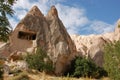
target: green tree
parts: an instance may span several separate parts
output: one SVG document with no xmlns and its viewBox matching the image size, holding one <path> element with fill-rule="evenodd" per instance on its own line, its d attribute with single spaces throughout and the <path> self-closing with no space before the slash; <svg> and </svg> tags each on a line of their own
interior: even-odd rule
<svg viewBox="0 0 120 80">
<path fill-rule="evenodd" d="M 104 67 L 108 73 L 109 77 L 113 80 L 120 80 L 120 41 L 116 41 L 118 42 L 111 43 L 106 45 L 104 51 Z"/>
<path fill-rule="evenodd" d="M 40 48 L 38 48 L 36 52 L 37 53 L 32 54 L 28 54 L 25 59 L 28 64 L 28 66 L 29 68 L 37 70 L 42 71 L 48 72 L 53 71 L 53 66 L 52 62 L 47 55 L 47 53 Z"/>
<path fill-rule="evenodd" d="M 89 77 L 96 78 L 100 78 L 104 76 L 107 76 L 107 72 L 102 68 L 95 65 L 96 64 L 92 62 L 92 60 L 87 59 L 80 57 L 76 57 L 75 59 L 71 61 L 71 66 L 67 71 L 65 74 L 67 75 L 68 74 L 73 77 Z"/>
<path fill-rule="evenodd" d="M 7 16 L 8 15 L 12 16 L 14 13 L 13 8 L 12 10 L 12 6 L 14 2 L 15 1 L 17 0 L 0 0 L 0 41 L 7 41 L 9 39 L 9 35 L 12 29 L 12 27 L 11 27 L 9 22 Z"/>
</svg>

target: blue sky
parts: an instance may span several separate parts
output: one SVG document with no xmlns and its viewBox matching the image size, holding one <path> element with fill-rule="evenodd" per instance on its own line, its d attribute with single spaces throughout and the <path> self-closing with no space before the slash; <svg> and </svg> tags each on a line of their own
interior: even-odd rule
<svg viewBox="0 0 120 80">
<path fill-rule="evenodd" d="M 114 21 L 118 20 L 119 17 L 120 19 L 120 7 L 119 9 L 120 5 L 120 0 L 68 0 L 70 1 L 66 0 L 68 1 L 67 5 L 75 6 L 79 7 L 83 7 L 86 11 L 87 12 L 86 15 L 90 18 L 88 19 L 93 19 L 91 20 L 96 19 L 101 20 L 107 22 L 111 24 L 113 24 Z M 73 1 L 73 5 L 72 3 Z M 65 2 L 64 4 L 66 4 Z"/>
<path fill-rule="evenodd" d="M 59 17 L 62 21 L 66 28 L 70 35 L 71 34 L 77 34 L 84 35 L 95 34 L 99 34 L 113 31 L 115 27 L 116 22 L 120 17 L 120 10 L 119 6 L 120 0 L 19 0 L 14 4 L 13 8 L 15 11 L 15 13 L 14 17 L 9 18 L 10 21 L 12 26 L 15 28 L 15 27 L 19 21 L 23 18 L 30 9 L 32 6 L 37 5 L 43 14 L 46 15 L 48 11 L 50 8 L 50 6 L 55 5 L 58 11 L 59 15 Z"/>
</svg>

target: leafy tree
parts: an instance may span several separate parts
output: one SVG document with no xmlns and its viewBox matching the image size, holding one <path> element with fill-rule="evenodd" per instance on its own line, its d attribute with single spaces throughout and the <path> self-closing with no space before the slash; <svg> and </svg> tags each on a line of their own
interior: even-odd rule
<svg viewBox="0 0 120 80">
<path fill-rule="evenodd" d="M 116 41 L 118 42 L 111 43 L 106 45 L 104 51 L 104 67 L 105 69 L 108 73 L 108 75 L 111 79 L 116 80 L 120 80 L 120 41 Z"/>
<path fill-rule="evenodd" d="M 12 6 L 14 2 L 15 1 L 17 0 L 0 0 L 0 41 L 7 41 L 9 38 L 9 33 L 10 33 L 12 28 L 11 27 L 9 22 L 7 16 L 8 15 L 12 16 L 14 13 L 13 8 L 12 10 Z"/>
<path fill-rule="evenodd" d="M 102 68 L 99 67 L 95 65 L 96 64 L 91 61 L 91 60 L 80 57 L 76 57 L 75 59 L 71 61 L 71 66 L 67 71 L 65 74 L 65 75 L 68 74 L 73 77 L 86 77 L 99 78 L 105 76 L 107 76 L 107 72 Z"/>
<path fill-rule="evenodd" d="M 9 4 L 13 5 L 14 2 L 18 0 L 7 0 Z"/>
<path fill-rule="evenodd" d="M 38 48 L 35 54 L 28 54 L 25 59 L 27 60 L 25 61 L 29 64 L 28 65 L 29 68 L 41 71 L 49 72 L 53 70 L 53 67 L 52 62 L 47 55 L 45 51 L 44 51 L 40 48 Z"/>
</svg>

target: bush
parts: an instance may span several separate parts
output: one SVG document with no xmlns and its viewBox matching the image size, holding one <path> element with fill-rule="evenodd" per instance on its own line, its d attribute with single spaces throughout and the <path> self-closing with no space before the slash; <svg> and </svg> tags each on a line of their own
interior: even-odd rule
<svg viewBox="0 0 120 80">
<path fill-rule="evenodd" d="M 0 80 L 3 78 L 3 68 L 4 67 L 0 66 Z"/>
<path fill-rule="evenodd" d="M 28 65 L 29 68 L 41 71 L 49 72 L 53 70 L 53 67 L 52 62 L 47 55 L 45 51 L 44 51 L 40 48 L 38 48 L 35 54 L 28 54 L 25 59 L 27 60 L 25 61 L 29 64 Z"/>
<path fill-rule="evenodd" d="M 76 57 L 75 59 L 71 61 L 71 66 L 65 73 L 65 75 L 69 74 L 70 76 L 75 77 L 85 77 L 98 78 L 105 76 L 107 76 L 107 72 L 102 68 L 99 67 L 94 64 L 91 60 L 80 57 Z"/>
<path fill-rule="evenodd" d="M 3 78 L 3 72 L 4 74 L 3 67 L 3 60 L 0 60 L 0 80 L 4 79 Z"/>
<path fill-rule="evenodd" d="M 106 45 L 104 51 L 104 67 L 105 69 L 108 73 L 108 75 L 111 79 L 116 80 L 120 80 L 120 41 L 116 41 L 118 42 L 111 43 Z"/>
</svg>

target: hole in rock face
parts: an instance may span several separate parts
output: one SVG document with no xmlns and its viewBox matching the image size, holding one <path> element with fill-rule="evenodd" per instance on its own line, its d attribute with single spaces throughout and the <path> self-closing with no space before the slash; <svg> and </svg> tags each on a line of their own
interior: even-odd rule
<svg viewBox="0 0 120 80">
<path fill-rule="evenodd" d="M 29 32 L 25 32 L 19 31 L 18 34 L 18 38 L 20 39 L 31 40 L 35 40 L 36 38 L 36 34 L 34 33 Z"/>
</svg>

